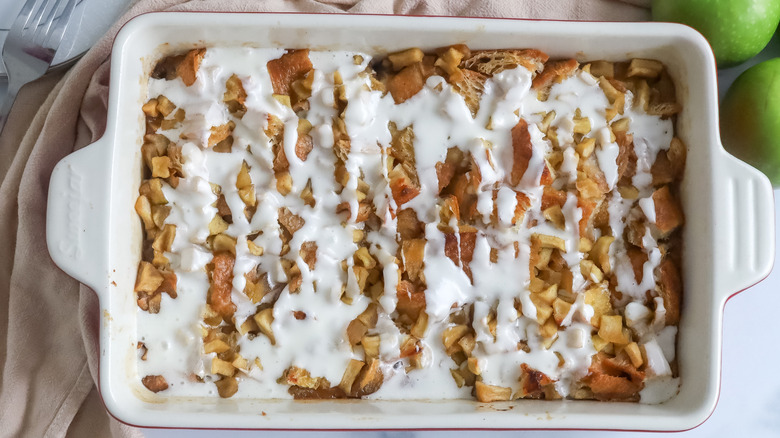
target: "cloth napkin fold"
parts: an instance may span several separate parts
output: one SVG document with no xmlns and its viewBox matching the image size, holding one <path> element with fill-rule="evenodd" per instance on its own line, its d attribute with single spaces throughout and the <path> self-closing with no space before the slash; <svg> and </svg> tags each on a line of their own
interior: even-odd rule
<svg viewBox="0 0 780 438">
<path fill-rule="evenodd" d="M 100 138 L 105 130 L 109 72 L 109 56 L 114 37 L 123 24 L 132 17 L 151 11 L 219 11 L 252 12 L 285 11 L 295 12 L 442 15 L 612 21 L 640 21 L 649 19 L 648 0 L 625 0 L 631 4 L 607 0 L 539 0 L 517 1 L 483 0 L 322 0 L 265 0 L 141 0 L 134 4 L 69 72 L 52 74 L 24 88 L 0 142 L 0 326 L 0 363 L 3 369 L 0 384 L 0 436 L 60 437 L 65 436 L 142 436 L 141 430 L 120 423 L 107 414 L 95 386 L 98 362 L 99 309 L 96 294 L 56 268 L 48 253 L 45 238 L 46 205 L 49 179 L 54 165 L 66 155 Z"/>
</svg>

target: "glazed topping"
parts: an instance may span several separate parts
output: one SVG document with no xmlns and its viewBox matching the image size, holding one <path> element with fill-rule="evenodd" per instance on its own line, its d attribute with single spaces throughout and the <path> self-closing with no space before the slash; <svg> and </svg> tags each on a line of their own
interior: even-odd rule
<svg viewBox="0 0 780 438">
<path fill-rule="evenodd" d="M 662 399 L 676 393 L 672 369 L 679 304 L 679 275 L 667 254 L 683 218 L 667 185 L 679 179 L 679 171 L 664 182 L 659 157 L 675 153 L 672 119 L 647 90 L 646 76 L 631 78 L 628 89 L 574 62 L 552 61 L 539 51 L 475 52 L 456 45 L 431 56 L 412 48 L 379 61 L 364 53 L 238 48 L 199 49 L 160 62 L 149 80 L 144 158 L 151 173 L 136 204 L 154 254 L 138 268 L 139 338 L 145 348 L 138 375 L 168 377 L 166 393 L 188 395 L 218 392 L 220 396 L 326 398 L 440 399 L 476 396 L 481 401 L 533 398 Z M 629 367 L 630 378 L 611 375 L 611 360 Z M 622 390 L 604 387 L 605 377 L 617 378 Z M 647 389 L 644 382 L 664 378 L 662 389 Z"/>
</svg>

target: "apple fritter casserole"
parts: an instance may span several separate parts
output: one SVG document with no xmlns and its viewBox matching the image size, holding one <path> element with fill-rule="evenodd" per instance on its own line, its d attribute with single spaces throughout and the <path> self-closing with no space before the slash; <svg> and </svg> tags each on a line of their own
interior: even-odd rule
<svg viewBox="0 0 780 438">
<path fill-rule="evenodd" d="M 625 62 L 553 60 L 539 50 L 471 50 L 462 44 L 427 52 L 415 48 L 376 57 L 366 53 L 233 47 L 199 48 L 159 60 L 148 78 L 148 97 L 142 108 L 147 129 L 141 149 L 144 175 L 135 207 L 146 232 L 135 288 L 138 310 L 138 374 L 148 390 L 174 395 L 311 399 L 348 398 L 415 399 L 475 398 L 481 402 L 560 398 L 658 402 L 672 397 L 679 388 L 674 350 L 681 305 L 681 228 L 685 219 L 678 200 L 687 148 L 674 133 L 675 115 L 681 111 L 672 81 L 662 62 L 636 58 Z"/>
</svg>

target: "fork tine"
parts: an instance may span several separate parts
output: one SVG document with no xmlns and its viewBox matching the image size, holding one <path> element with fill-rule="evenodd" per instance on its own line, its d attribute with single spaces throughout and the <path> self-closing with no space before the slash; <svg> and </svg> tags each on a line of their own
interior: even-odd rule
<svg viewBox="0 0 780 438">
<path fill-rule="evenodd" d="M 62 12 L 54 25 L 52 30 L 45 43 L 46 46 L 56 50 L 61 42 L 66 28 L 70 20 L 70 17 L 75 7 L 76 0 L 68 0 Z"/>
<path fill-rule="evenodd" d="M 14 22 L 9 32 L 9 35 L 17 34 L 18 35 L 22 34 L 24 30 L 29 24 L 31 19 L 34 16 L 33 11 L 37 11 L 39 6 L 38 3 L 44 0 L 27 0 L 23 6 L 18 16 Z"/>
<path fill-rule="evenodd" d="M 52 24 L 55 21 L 56 13 L 59 8 L 60 4 L 62 0 L 55 0 L 53 6 L 49 9 L 48 13 L 44 22 L 44 28 L 43 33 L 48 34 Z"/>
<path fill-rule="evenodd" d="M 33 38 L 34 43 L 38 45 L 44 46 L 53 23 L 57 19 L 56 14 L 62 0 L 47 0 L 47 10 L 46 17 L 35 31 Z"/>
<path fill-rule="evenodd" d="M 46 11 L 50 8 L 51 4 L 51 0 L 43 0 L 42 4 L 39 5 L 37 9 L 32 23 L 26 29 L 27 33 L 32 33 L 33 37 L 37 32 L 41 24 Z"/>
</svg>

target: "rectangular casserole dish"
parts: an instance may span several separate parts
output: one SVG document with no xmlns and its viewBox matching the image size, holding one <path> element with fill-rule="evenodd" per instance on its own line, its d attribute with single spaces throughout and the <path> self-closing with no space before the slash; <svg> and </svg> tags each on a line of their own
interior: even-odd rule
<svg viewBox="0 0 780 438">
<path fill-rule="evenodd" d="M 701 424 L 714 410 L 719 391 L 722 311 L 728 297 L 768 276 L 774 257 L 773 191 L 766 176 L 727 154 L 719 143 L 715 62 L 705 38 L 686 26 L 660 23 L 592 23 L 432 17 L 258 14 L 158 13 L 143 15 L 129 22 L 118 34 L 113 48 L 107 129 L 101 140 L 61 160 L 51 177 L 47 218 L 47 241 L 53 260 L 66 272 L 95 290 L 101 302 L 99 389 L 109 411 L 121 421 L 138 426 L 167 427 L 291 429 L 425 429 L 431 428 L 685 430 Z M 677 346 L 681 387 L 678 395 L 666 403 L 654 405 L 584 401 L 531 401 L 480 403 L 470 400 L 380 401 L 330 401 L 308 402 L 263 399 L 163 398 L 148 394 L 136 374 L 136 306 L 133 287 L 141 254 L 142 226 L 132 208 L 141 178 L 141 145 L 145 121 L 139 109 L 146 98 L 145 80 L 154 61 L 165 54 L 199 46 L 234 46 L 358 50 L 379 54 L 414 46 L 424 50 L 462 42 L 473 48 L 537 48 L 556 58 L 623 60 L 634 57 L 653 58 L 665 63 L 677 86 L 678 100 L 685 108 L 678 119 L 677 133 L 688 146 L 688 161 L 681 189 L 687 224 L 684 234 L 683 275 L 685 293 Z"/>
</svg>

